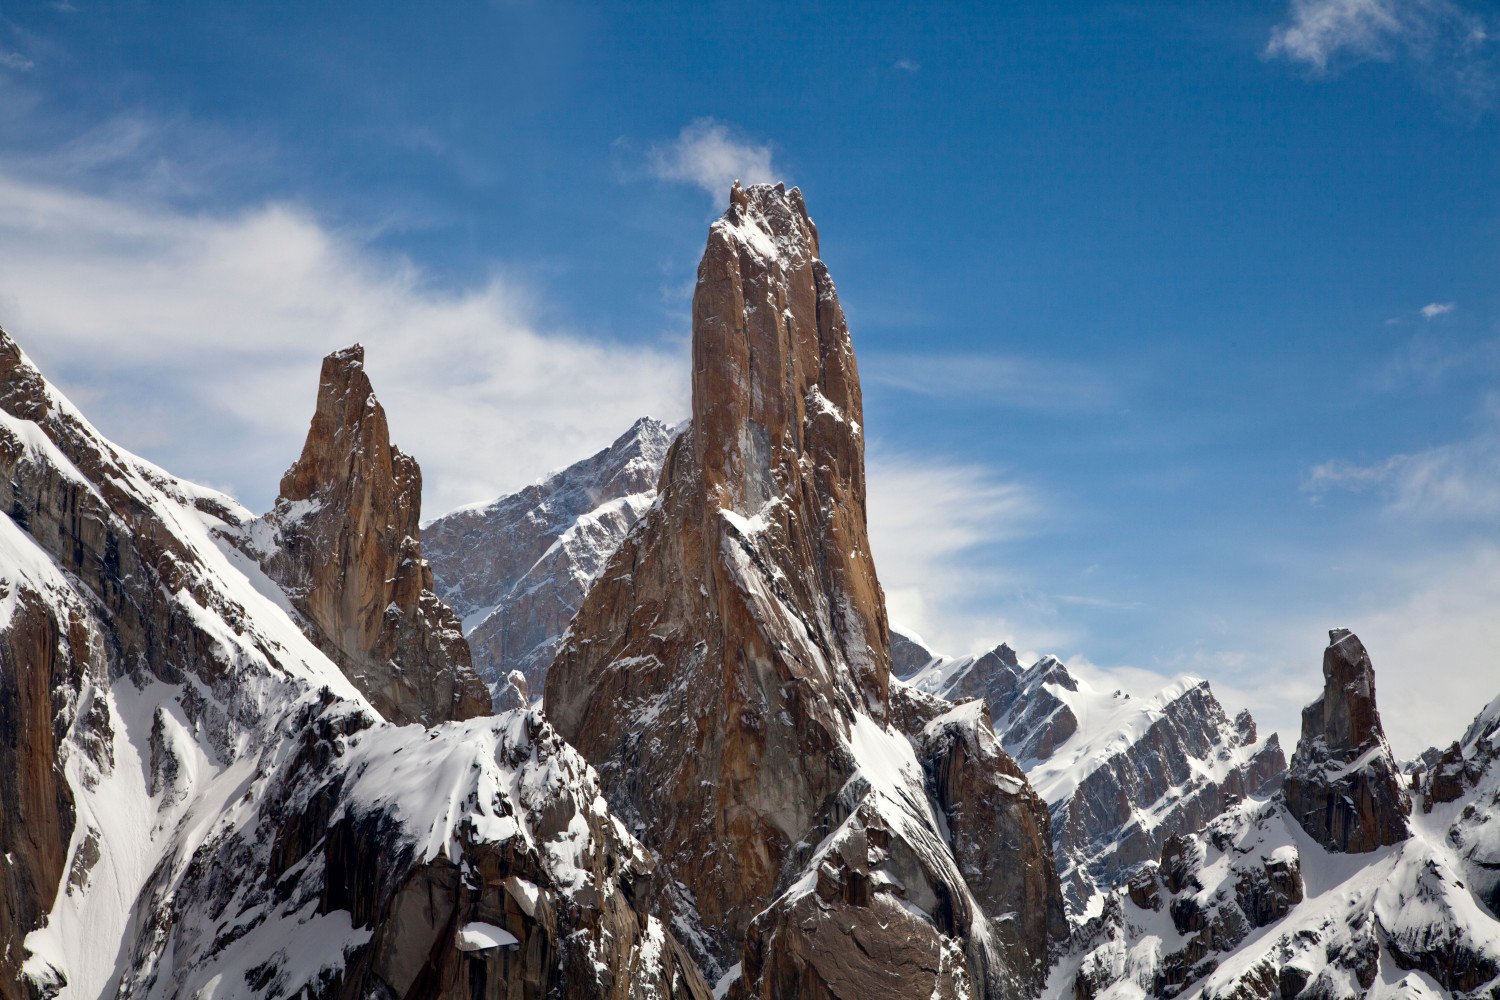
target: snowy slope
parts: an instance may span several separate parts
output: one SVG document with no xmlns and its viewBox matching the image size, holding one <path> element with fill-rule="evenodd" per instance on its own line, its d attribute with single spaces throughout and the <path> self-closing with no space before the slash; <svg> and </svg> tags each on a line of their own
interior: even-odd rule
<svg viewBox="0 0 1500 1000">
<path fill-rule="evenodd" d="M 646 996 L 706 996 L 706 988 L 669 934 L 637 908 L 631 885 L 650 876 L 649 858 L 606 810 L 592 769 L 538 717 L 524 711 L 428 729 L 388 725 L 294 622 L 286 596 L 231 541 L 251 515 L 228 497 L 183 482 L 110 444 L 41 377 L 7 336 L 0 333 L 0 605 L 0 696 L 19 741 L 0 740 L 0 850 L 6 865 L 0 885 L 0 996 L 263 997 L 350 995 L 477 996 L 518 989 L 523 974 L 543 988 L 567 978 L 572 996 L 606 995 L 620 982 Z M 525 966 L 507 959 L 510 947 L 472 927 L 500 929 L 538 959 Z"/>
<path fill-rule="evenodd" d="M 1325 693 L 1304 711 L 1302 736 L 1285 786 L 1272 796 L 1250 798 L 1210 823 L 1202 833 L 1170 839 L 1158 859 L 1105 899 L 1098 915 L 1080 929 L 1070 953 L 1053 971 L 1047 991 L 1052 998 L 1243 997 L 1500 996 L 1500 922 L 1496 916 L 1496 873 L 1500 871 L 1500 769 L 1496 744 L 1500 718 L 1492 702 L 1447 757 L 1458 769 L 1417 775 L 1414 788 L 1385 782 L 1395 770 L 1375 706 L 1374 673 L 1363 647 L 1347 629 L 1332 630 L 1324 662 Z"/>
<path fill-rule="evenodd" d="M 1147 699 L 1097 688 L 1072 674 L 1058 658 L 1046 656 L 1024 669 L 1008 645 L 973 658 L 932 655 L 917 637 L 892 629 L 903 637 L 900 648 L 908 665 L 907 684 L 954 701 L 980 697 L 988 705 L 1000 743 L 1025 770 L 1033 787 L 1049 805 L 1056 856 L 1074 913 L 1085 913 L 1100 895 L 1158 853 L 1168 836 L 1197 830 L 1240 797 L 1273 788 L 1286 764 L 1275 735 L 1260 740 L 1247 713 L 1230 721 L 1205 681 L 1185 676 Z"/>
</svg>

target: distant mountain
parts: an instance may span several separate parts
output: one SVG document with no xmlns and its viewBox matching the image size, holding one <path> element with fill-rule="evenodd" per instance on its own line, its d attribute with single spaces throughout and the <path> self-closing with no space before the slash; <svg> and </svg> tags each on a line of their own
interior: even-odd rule
<svg viewBox="0 0 1500 1000">
<path fill-rule="evenodd" d="M 901 650 L 897 672 L 909 685 L 955 702 L 976 698 L 985 700 L 1002 747 L 1017 760 L 1051 811 L 1054 849 L 1070 904 L 1077 913 L 1086 912 L 1093 900 L 1156 856 L 1170 836 L 1196 831 L 1242 799 L 1275 791 L 1286 765 L 1276 734 L 1261 740 L 1247 711 L 1230 720 L 1205 680 L 1184 679 L 1147 698 L 1097 690 L 1050 655 L 1025 668 L 1007 644 L 976 657 L 943 657 L 932 653 L 918 637 L 893 628 L 893 643 Z"/>
<path fill-rule="evenodd" d="M 477 672 L 499 697 L 510 672 L 519 670 L 533 696 L 539 696 L 553 655 L 584 594 L 632 526 L 653 503 L 660 470 L 676 430 L 650 417 L 639 420 L 609 447 L 515 493 L 488 503 L 456 510 L 427 524 L 422 531 L 424 551 L 432 566 L 438 595 L 461 616 Z"/>
<path fill-rule="evenodd" d="M 1301 737 L 1282 791 L 1268 799 L 1246 800 L 1195 834 L 1170 838 L 1158 859 L 1106 898 L 1100 914 L 1079 930 L 1073 950 L 1053 970 L 1046 995 L 1057 998 L 1152 997 L 1236 998 L 1294 997 L 1347 1000 L 1362 997 L 1500 997 L 1500 810 L 1500 698 L 1486 708 L 1440 767 L 1420 775 L 1414 788 L 1402 781 L 1375 708 L 1374 671 L 1363 645 L 1347 630 L 1335 629 L 1324 656 L 1324 694 L 1303 713 Z"/>
</svg>

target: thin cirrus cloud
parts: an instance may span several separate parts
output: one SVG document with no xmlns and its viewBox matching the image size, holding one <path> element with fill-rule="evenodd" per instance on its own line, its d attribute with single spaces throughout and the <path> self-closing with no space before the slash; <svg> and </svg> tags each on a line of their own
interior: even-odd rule
<svg viewBox="0 0 1500 1000">
<path fill-rule="evenodd" d="M 1492 402 L 1481 428 L 1470 438 L 1412 452 L 1396 454 L 1367 465 L 1335 459 L 1312 467 L 1305 478 L 1303 488 L 1316 503 L 1333 490 L 1377 493 L 1391 513 L 1433 520 L 1461 520 L 1488 519 L 1500 515 L 1500 408 Z"/>
<path fill-rule="evenodd" d="M 661 180 L 695 185 L 717 199 L 722 197 L 736 179 L 744 184 L 769 183 L 780 180 L 772 163 L 772 147 L 767 143 L 758 143 L 749 139 L 727 123 L 711 118 L 700 118 L 685 126 L 672 142 L 652 146 L 646 155 L 650 174 Z"/>
<path fill-rule="evenodd" d="M 1095 367 L 1048 358 L 972 353 L 940 355 L 899 352 L 873 352 L 860 364 L 864 380 L 869 384 L 934 397 L 974 395 L 983 397 L 1013 408 L 1054 412 L 1095 412 L 1109 409 L 1120 402 L 1124 374 L 1103 372 Z"/>
<path fill-rule="evenodd" d="M 1437 302 L 1433 302 L 1424 306 L 1420 309 L 1420 313 L 1424 319 L 1430 320 L 1453 312 L 1455 308 L 1455 304 L 1451 302 L 1443 303 Z"/>
</svg>

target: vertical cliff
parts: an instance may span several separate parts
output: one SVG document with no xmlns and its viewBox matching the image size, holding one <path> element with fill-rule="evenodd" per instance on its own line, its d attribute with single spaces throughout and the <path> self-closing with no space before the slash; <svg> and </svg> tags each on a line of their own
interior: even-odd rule
<svg viewBox="0 0 1500 1000">
<path fill-rule="evenodd" d="M 1301 735 L 1283 790 L 1288 809 L 1310 835 L 1329 850 L 1346 853 L 1364 853 L 1405 840 L 1410 834 L 1411 804 L 1401 774 L 1386 740 L 1376 703 L 1374 672 L 1370 658 L 1359 638 L 1346 629 L 1332 629 L 1323 661 L 1324 693 L 1303 710 Z"/>
<path fill-rule="evenodd" d="M 907 969 L 922 991 L 990 992 L 1033 964 L 1008 953 L 991 929 L 985 906 L 966 885 L 926 784 L 933 779 L 912 740 L 893 726 L 889 629 L 866 530 L 861 393 L 849 332 L 800 191 L 764 185 L 732 190 L 728 212 L 712 226 L 693 297 L 693 421 L 667 455 L 657 504 L 624 542 L 587 596 L 547 676 L 545 703 L 554 725 L 598 768 L 609 800 L 661 859 L 668 904 L 680 926 L 695 928 L 698 951 L 713 972 L 742 961 L 741 995 L 779 995 L 794 982 L 803 996 L 842 996 L 866 988 L 879 964 Z"/>
<path fill-rule="evenodd" d="M 284 476 L 274 509 L 246 530 L 247 547 L 288 594 L 316 643 L 333 658 L 384 716 L 394 722 L 428 724 L 486 714 L 490 709 L 489 694 L 474 672 L 458 618 L 433 593 L 432 571 L 422 557 L 420 537 L 421 473 L 416 461 L 391 444 L 386 417 L 364 370 L 364 349 L 357 345 L 329 354 L 322 366 L 316 408 L 301 456 Z"/>
</svg>

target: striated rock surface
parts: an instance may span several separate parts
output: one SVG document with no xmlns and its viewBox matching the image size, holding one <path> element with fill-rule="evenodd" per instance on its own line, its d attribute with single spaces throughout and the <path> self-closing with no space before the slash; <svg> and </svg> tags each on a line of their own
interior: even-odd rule
<svg viewBox="0 0 1500 1000">
<path fill-rule="evenodd" d="M 1284 786 L 1286 806 L 1312 837 L 1329 850 L 1347 853 L 1362 853 L 1405 840 L 1410 834 L 1411 804 L 1401 772 L 1387 743 L 1376 706 L 1374 671 L 1368 654 L 1356 635 L 1346 629 L 1333 629 L 1323 659 L 1324 693 L 1303 711 L 1301 737 Z"/>
<path fill-rule="evenodd" d="M 949 658 L 933 655 L 914 637 L 906 636 L 907 662 L 923 662 L 907 676 L 911 686 L 955 701 L 979 697 L 988 706 L 1002 747 L 1018 761 L 1050 808 L 1053 846 L 1069 901 L 1075 912 L 1083 912 L 1095 896 L 1122 882 L 1157 856 L 1170 836 L 1194 832 L 1247 796 L 1268 796 L 1278 787 L 1287 764 L 1275 733 L 1261 740 L 1247 712 L 1230 720 L 1206 682 L 1186 678 L 1150 698 L 1097 690 L 1050 655 L 1025 668 L 1008 644 L 976 657 Z"/>
<path fill-rule="evenodd" d="M 0 765 L 0 996 L 37 998 L 330 997 L 471 1000 L 494 997 L 708 998 L 707 987 L 670 930 L 653 917 L 653 861 L 606 807 L 593 770 L 538 717 L 525 710 L 426 729 L 388 724 L 289 613 L 289 598 L 239 546 L 255 520 L 230 498 L 183 482 L 109 444 L 46 382 L 7 336 L 0 332 Z"/>
<path fill-rule="evenodd" d="M 317 645 L 333 658 L 381 713 L 393 722 L 430 724 L 489 713 L 490 697 L 474 672 L 458 618 L 433 592 L 433 573 L 423 557 L 420 536 L 421 473 L 416 461 L 391 444 L 385 414 L 365 373 L 363 348 L 356 345 L 329 355 L 323 362 L 315 412 L 301 456 L 284 476 L 274 509 L 244 530 L 245 547 L 287 593 Z"/>
<path fill-rule="evenodd" d="M 889 628 L 866 533 L 861 398 L 850 337 L 801 195 L 775 185 L 733 190 L 729 210 L 711 229 L 693 301 L 693 422 L 668 451 L 658 501 L 623 543 L 587 595 L 547 675 L 545 705 L 554 724 L 599 770 L 607 798 L 661 859 L 667 910 L 714 975 L 741 967 L 723 986 L 734 996 L 850 996 L 873 987 L 882 967 L 906 977 L 919 994 L 996 996 L 1019 987 L 1044 956 L 1012 964 L 981 901 L 966 882 L 928 794 L 926 773 L 910 740 L 892 725 Z M 1051 865 L 1015 844 L 1006 863 Z"/>
<path fill-rule="evenodd" d="M 675 429 L 655 419 L 642 418 L 607 448 L 531 486 L 487 504 L 461 509 L 434 520 L 423 528 L 423 550 L 432 565 L 438 595 L 460 616 L 473 653 L 475 670 L 500 698 L 510 671 L 520 670 L 532 691 L 542 692 L 546 670 L 584 595 L 628 531 L 655 500 L 657 480 Z"/>
</svg>

